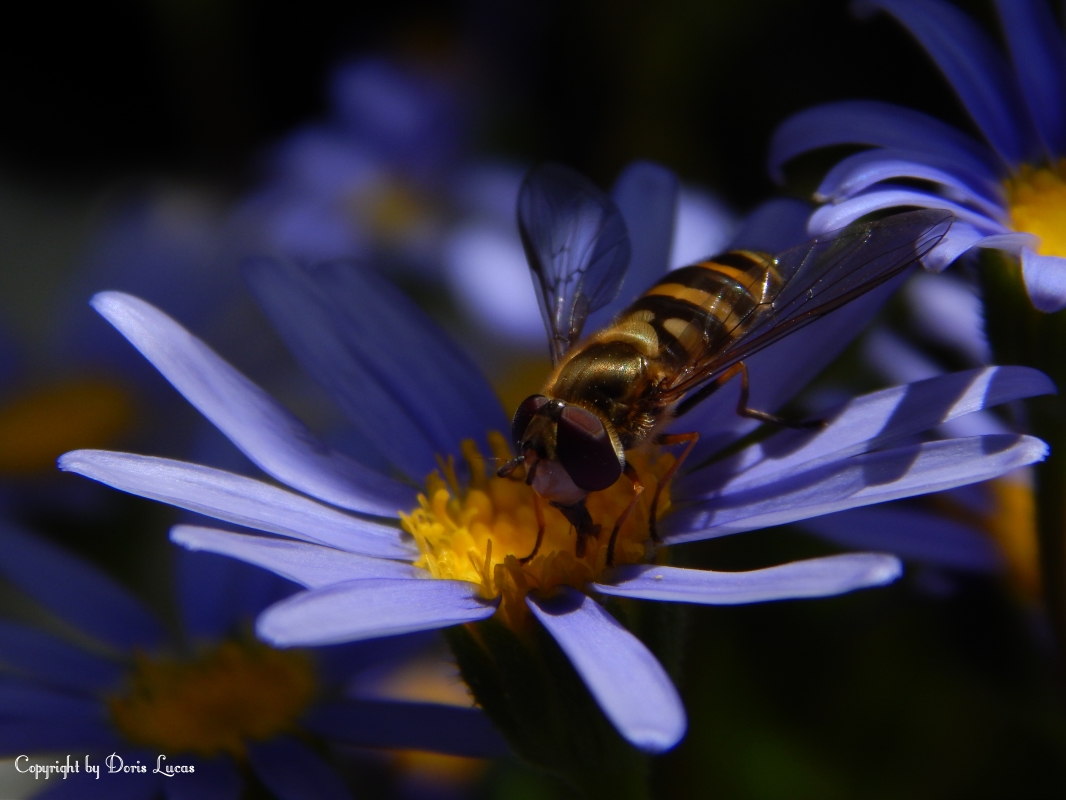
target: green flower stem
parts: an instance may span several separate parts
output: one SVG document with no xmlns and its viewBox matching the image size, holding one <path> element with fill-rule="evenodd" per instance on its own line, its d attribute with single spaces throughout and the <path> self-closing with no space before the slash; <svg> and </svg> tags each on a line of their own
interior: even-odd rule
<svg viewBox="0 0 1066 800">
<path fill-rule="evenodd" d="M 1029 301 L 1017 261 L 999 251 L 983 250 L 980 259 L 986 328 L 995 363 L 1032 366 L 1045 372 L 1059 388 L 1060 395 L 1032 399 L 1026 403 L 1028 431 L 1050 444 L 1050 457 L 1035 467 L 1038 544 L 1043 602 L 1057 641 L 1060 670 L 1066 680 L 1066 312 L 1047 314 L 1037 311 Z"/>
</svg>

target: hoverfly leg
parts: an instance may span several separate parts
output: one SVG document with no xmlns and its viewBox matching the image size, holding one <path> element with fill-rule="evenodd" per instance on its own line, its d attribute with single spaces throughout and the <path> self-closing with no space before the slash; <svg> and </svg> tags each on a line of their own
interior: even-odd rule
<svg viewBox="0 0 1066 800">
<path fill-rule="evenodd" d="M 541 504 L 540 496 L 534 493 L 533 498 L 533 502 L 538 528 L 535 544 L 532 551 L 526 556 L 519 559 L 519 563 L 524 565 L 530 562 L 536 555 L 542 543 L 546 525 Z"/>
<path fill-rule="evenodd" d="M 700 437 L 698 431 L 689 433 L 660 435 L 657 440 L 658 445 L 668 446 L 687 442 L 686 446 L 676 460 L 658 482 L 652 500 L 649 510 L 649 532 L 651 540 L 656 543 L 660 540 L 657 531 L 657 512 L 659 500 L 663 487 L 667 485 L 687 458 Z"/>
<path fill-rule="evenodd" d="M 675 410 L 675 418 L 683 415 L 739 374 L 741 379 L 741 384 L 736 411 L 737 415 L 788 428 L 799 429 L 821 428 L 826 424 L 825 420 L 819 419 L 797 422 L 766 412 L 748 407 L 750 393 L 749 378 L 746 364 L 741 361 L 731 366 L 694 394 L 684 399 Z"/>
<path fill-rule="evenodd" d="M 570 505 L 564 505 L 554 502 L 550 504 L 560 510 L 566 518 L 575 528 L 577 540 L 574 554 L 579 558 L 584 557 L 587 539 L 590 535 L 597 536 L 600 529 L 599 524 L 594 524 L 586 506 L 584 499 Z"/>
<path fill-rule="evenodd" d="M 634 493 L 628 505 L 616 522 L 611 533 L 607 548 L 606 561 L 607 566 L 613 566 L 615 544 L 620 529 L 633 510 L 639 497 L 643 492 L 645 488 L 632 465 L 627 462 L 624 469 L 624 474 L 633 482 Z"/>
</svg>

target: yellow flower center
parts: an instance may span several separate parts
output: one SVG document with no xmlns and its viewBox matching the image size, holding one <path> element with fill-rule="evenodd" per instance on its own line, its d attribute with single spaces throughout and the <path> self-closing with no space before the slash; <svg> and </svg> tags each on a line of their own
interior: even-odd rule
<svg viewBox="0 0 1066 800">
<path fill-rule="evenodd" d="M 1041 597 L 1041 582 L 1038 555 L 1036 508 L 1033 489 L 1029 483 L 1013 475 L 990 480 L 986 485 L 991 495 L 992 503 L 988 511 L 978 512 L 963 506 L 946 495 L 934 495 L 932 503 L 941 508 L 950 516 L 961 520 L 983 531 L 994 540 L 1005 558 L 1009 581 L 1026 602 L 1037 605 Z"/>
<path fill-rule="evenodd" d="M 0 406 L 0 475 L 21 475 L 44 472 L 54 473 L 56 458 L 71 449 L 107 447 L 129 429 L 133 415 L 133 404 L 128 394 L 116 384 L 99 379 L 86 378 L 62 381 L 20 394 Z"/>
<path fill-rule="evenodd" d="M 1007 179 L 1005 184 L 1012 227 L 1017 231 L 1035 234 L 1041 239 L 1037 252 L 1042 255 L 1066 256 L 1066 158 L 1051 166 L 1035 168 L 1024 164 L 1013 177 Z"/>
<path fill-rule="evenodd" d="M 314 668 L 308 655 L 298 650 L 278 650 L 254 641 L 243 642 L 227 641 L 192 661 L 181 661 L 138 656 L 125 693 L 108 699 L 112 720 L 130 742 L 170 752 L 190 751 L 209 757 L 222 751 L 243 758 L 245 739 L 263 740 L 293 729 L 297 720 L 313 699 L 316 687 Z"/>
<path fill-rule="evenodd" d="M 576 556 L 576 537 L 570 522 L 521 480 L 497 477 L 494 469 L 486 471 L 485 460 L 472 441 L 463 442 L 463 455 L 471 473 L 469 485 L 461 488 L 451 460 L 427 478 L 425 494 L 419 495 L 419 507 L 401 517 L 403 528 L 414 537 L 423 555 L 417 563 L 436 577 L 478 583 L 486 600 L 502 595 L 500 612 L 504 621 L 516 629 L 526 621 L 525 595 L 531 591 L 546 592 L 562 584 L 582 588 L 605 569 L 610 533 L 634 496 L 633 482 L 623 476 L 606 490 L 588 494 L 587 507 L 594 522 L 600 526 L 599 535 L 589 538 L 583 557 Z M 626 453 L 645 488 L 618 533 L 614 550 L 614 564 L 645 562 L 650 555 L 649 524 L 650 505 L 659 481 L 674 462 L 673 456 L 655 451 Z M 503 463 L 512 457 L 504 436 L 492 431 L 488 438 L 497 463 Z M 535 557 L 527 563 L 521 563 L 534 549 L 539 527 L 537 505 L 545 525 L 542 542 Z M 667 486 L 659 497 L 658 517 L 667 511 L 671 502 Z"/>
<path fill-rule="evenodd" d="M 1041 585 L 1038 555 L 1036 509 L 1033 488 L 1026 482 L 1008 478 L 993 479 L 990 484 L 995 502 L 994 509 L 985 521 L 986 528 L 1000 547 L 1006 559 L 1010 578 L 1026 600 L 1037 604 L 1041 595 Z"/>
</svg>

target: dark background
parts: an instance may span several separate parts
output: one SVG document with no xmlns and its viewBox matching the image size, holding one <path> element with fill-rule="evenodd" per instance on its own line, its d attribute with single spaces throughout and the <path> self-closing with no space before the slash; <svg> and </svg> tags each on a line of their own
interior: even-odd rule
<svg viewBox="0 0 1066 800">
<path fill-rule="evenodd" d="M 762 165 L 770 132 L 786 115 L 818 101 L 867 97 L 903 102 L 964 125 L 956 103 L 918 47 L 887 18 L 858 22 L 840 0 L 813 2 L 781 0 L 552 1 L 531 4 L 480 2 L 402 2 L 366 4 L 312 0 L 298 4 L 264 0 L 152 0 L 148 2 L 107 2 L 23 5 L 19 24 L 6 24 L 0 42 L 4 126 L 0 126 L 0 163 L 22 176 L 54 180 L 101 179 L 156 172 L 238 182 L 247 177 L 251 154 L 283 132 L 325 111 L 324 83 L 330 67 L 347 54 L 379 51 L 434 61 L 475 93 L 482 113 L 474 138 L 481 152 L 562 160 L 604 179 L 638 155 L 667 162 L 686 179 L 706 183 L 744 208 L 772 190 Z M 982 18 L 991 19 L 985 3 L 962 4 Z"/>
</svg>

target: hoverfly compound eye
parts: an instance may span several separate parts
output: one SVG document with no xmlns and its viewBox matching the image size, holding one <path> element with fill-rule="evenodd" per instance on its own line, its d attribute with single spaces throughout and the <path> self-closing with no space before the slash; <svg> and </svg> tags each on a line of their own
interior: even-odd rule
<svg viewBox="0 0 1066 800">
<path fill-rule="evenodd" d="M 548 398 L 542 395 L 534 395 L 529 397 L 520 404 L 514 415 L 512 426 L 512 437 L 518 455 L 522 455 L 521 451 L 522 439 L 531 420 L 544 405 L 549 402 Z"/>
<path fill-rule="evenodd" d="M 578 406 L 568 405 L 563 409 L 558 422 L 556 457 L 576 486 L 586 491 L 597 491 L 608 488 L 621 476 L 623 464 L 612 440 L 600 418 L 591 412 Z"/>
</svg>

